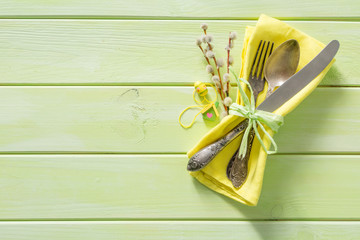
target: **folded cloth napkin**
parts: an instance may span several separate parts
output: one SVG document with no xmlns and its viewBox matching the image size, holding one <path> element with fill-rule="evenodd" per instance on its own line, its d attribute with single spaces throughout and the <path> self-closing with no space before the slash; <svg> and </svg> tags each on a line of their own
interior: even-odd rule
<svg viewBox="0 0 360 240">
<path fill-rule="evenodd" d="M 242 136 L 240 136 L 233 141 L 222 151 L 202 170 L 189 173 L 203 184 L 215 191 L 247 205 L 256 206 L 258 202 L 261 191 L 266 160 L 267 155 L 256 137 L 254 140 L 248 165 L 248 176 L 244 184 L 239 188 L 234 188 L 231 182 L 226 175 L 227 164 L 239 146 Z M 302 68 L 316 56 L 325 46 L 325 45 L 313 38 L 297 30 L 285 23 L 265 15 L 261 15 L 255 27 L 246 27 L 245 36 L 242 54 L 242 68 L 240 74 L 240 78 L 248 79 L 250 68 L 254 58 L 260 40 L 270 41 L 274 42 L 274 49 L 283 42 L 290 39 L 295 39 L 299 42 L 300 48 L 300 58 L 298 70 Z M 187 154 L 189 158 L 199 150 L 223 136 L 241 122 L 244 118 L 232 115 L 228 115 L 220 123 L 204 136 Z M 334 61 L 334 59 L 316 78 L 303 89 L 274 112 L 275 113 L 284 116 L 290 112 L 297 106 L 315 89 L 331 66 Z M 268 150 L 270 146 L 270 140 L 259 130 L 262 139 Z M 265 84 L 265 88 L 258 98 L 259 105 L 265 98 L 267 87 Z M 241 105 L 241 99 L 238 91 L 237 103 Z M 265 128 L 272 137 L 274 133 L 268 128 Z M 244 85 L 242 89 L 247 89 Z"/>
</svg>

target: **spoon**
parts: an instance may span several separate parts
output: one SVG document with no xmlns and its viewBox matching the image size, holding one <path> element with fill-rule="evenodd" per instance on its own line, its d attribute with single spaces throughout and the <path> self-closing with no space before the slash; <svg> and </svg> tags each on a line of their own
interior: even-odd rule
<svg viewBox="0 0 360 240">
<path fill-rule="evenodd" d="M 293 39 L 286 41 L 277 47 L 269 57 L 265 64 L 264 69 L 264 75 L 266 80 L 268 84 L 268 90 L 266 96 L 266 98 L 274 92 L 275 88 L 280 86 L 295 73 L 298 66 L 299 61 L 300 57 L 300 48 L 299 44 L 296 40 Z M 244 158 L 239 157 L 238 151 L 236 151 L 229 163 L 227 169 L 227 176 L 232 182 L 235 188 L 239 187 L 245 182 L 248 172 L 248 161 L 250 157 L 250 153 L 255 133 L 253 129 L 252 129 L 249 135 L 247 150 Z"/>
<path fill-rule="evenodd" d="M 275 88 L 280 86 L 295 73 L 298 66 L 299 61 L 300 57 L 300 49 L 299 44 L 294 38 L 283 43 L 277 48 L 274 51 L 270 56 L 267 61 L 264 68 L 264 75 L 266 80 L 268 84 L 268 88 L 267 97 L 271 95 L 274 92 Z"/>
</svg>

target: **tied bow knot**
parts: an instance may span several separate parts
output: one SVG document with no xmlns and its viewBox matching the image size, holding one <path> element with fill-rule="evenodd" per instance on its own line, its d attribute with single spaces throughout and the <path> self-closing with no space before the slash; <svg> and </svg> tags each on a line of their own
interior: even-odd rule
<svg viewBox="0 0 360 240">
<path fill-rule="evenodd" d="M 272 154 L 277 152 L 277 146 L 274 140 L 270 135 L 265 129 L 264 125 L 268 126 L 272 131 L 277 132 L 279 128 L 284 124 L 283 116 L 268 112 L 256 109 L 255 104 L 253 92 L 249 82 L 241 78 L 239 79 L 231 68 L 231 71 L 237 81 L 238 86 L 244 106 L 234 103 L 230 107 L 229 113 L 232 115 L 236 115 L 242 117 L 247 118 L 249 121 L 247 128 L 245 129 L 239 150 L 239 155 L 242 159 L 246 154 L 248 142 L 248 138 L 251 129 L 254 129 L 255 134 L 259 141 L 262 147 L 266 152 L 268 154 Z M 274 146 L 274 150 L 272 151 L 267 150 L 263 141 L 262 140 L 258 130 L 258 125 L 261 129 L 270 140 L 273 146 Z M 250 90 L 251 94 L 251 102 L 245 93 L 241 86 L 240 81 L 246 84 Z"/>
<path fill-rule="evenodd" d="M 256 120 L 256 118 L 255 113 L 254 113 L 250 111 L 249 111 L 245 113 L 244 116 L 245 117 L 252 120 Z"/>
</svg>

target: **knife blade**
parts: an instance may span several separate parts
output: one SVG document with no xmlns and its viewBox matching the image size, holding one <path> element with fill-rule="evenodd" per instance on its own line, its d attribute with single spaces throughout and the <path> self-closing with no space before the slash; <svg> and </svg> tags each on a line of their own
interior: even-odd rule
<svg viewBox="0 0 360 240">
<path fill-rule="evenodd" d="M 313 59 L 299 71 L 291 77 L 280 87 L 264 101 L 257 107 L 258 110 L 262 110 L 270 112 L 273 112 L 295 95 L 307 85 L 321 73 L 332 60 L 336 54 L 339 48 L 339 43 L 337 40 L 333 40 Z"/>
<path fill-rule="evenodd" d="M 295 95 L 307 85 L 323 71 L 330 63 L 338 51 L 340 45 L 337 40 L 332 40 L 320 53 L 305 66 L 291 77 L 270 96 L 261 103 L 257 108 L 259 110 L 273 112 Z M 242 131 L 246 128 L 248 121 L 244 120 L 223 137 L 198 151 L 190 158 L 187 167 L 187 171 L 196 171 L 200 170 L 213 160 L 218 153 L 222 150 L 233 140 L 242 133 Z"/>
</svg>

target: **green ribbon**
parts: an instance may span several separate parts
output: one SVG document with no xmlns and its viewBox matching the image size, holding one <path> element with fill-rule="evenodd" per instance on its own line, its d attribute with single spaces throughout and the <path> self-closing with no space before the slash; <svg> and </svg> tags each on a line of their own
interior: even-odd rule
<svg viewBox="0 0 360 240">
<path fill-rule="evenodd" d="M 238 86 L 244 106 L 234 103 L 230 107 L 230 111 L 228 112 L 232 115 L 235 115 L 249 119 L 248 125 L 244 133 L 239 149 L 239 157 L 243 158 L 246 154 L 248 142 L 248 137 L 252 128 L 255 130 L 255 134 L 264 150 L 265 150 L 267 154 L 273 154 L 277 152 L 277 146 L 274 140 L 270 135 L 264 128 L 263 124 L 267 125 L 272 131 L 277 132 L 280 126 L 282 126 L 284 121 L 283 116 L 279 115 L 273 113 L 260 110 L 256 110 L 254 97 L 252 88 L 247 80 L 240 78 L 239 79 L 232 69 L 230 69 L 235 78 L 237 82 Z M 274 147 L 274 151 L 268 151 L 265 146 L 262 140 L 258 130 L 258 125 L 269 139 Z M 240 81 L 246 84 L 250 90 L 251 94 L 251 102 L 245 93 L 241 86 Z"/>
</svg>

